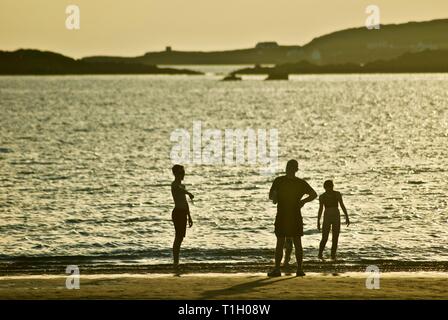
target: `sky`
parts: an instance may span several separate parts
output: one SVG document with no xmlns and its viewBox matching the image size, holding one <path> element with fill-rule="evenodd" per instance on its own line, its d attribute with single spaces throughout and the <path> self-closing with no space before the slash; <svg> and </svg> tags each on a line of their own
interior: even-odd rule
<svg viewBox="0 0 448 320">
<path fill-rule="evenodd" d="M 374 4 L 380 8 L 381 24 L 398 23 L 448 18 L 448 0 L 249 0 L 75 0 L 0 0 L 0 50 L 15 50 L 19 48 L 29 48 L 53 51 L 77 58 L 94 55 L 106 55 L 137 56 L 149 51 L 162 51 L 169 45 L 175 50 L 203 51 L 248 48 L 262 41 L 274 41 L 286 45 L 303 45 L 320 35 L 347 28 L 364 26 L 367 17 L 366 6 Z M 77 5 L 80 10 L 80 30 L 70 30 L 66 28 L 66 9 L 67 5 Z"/>
</svg>

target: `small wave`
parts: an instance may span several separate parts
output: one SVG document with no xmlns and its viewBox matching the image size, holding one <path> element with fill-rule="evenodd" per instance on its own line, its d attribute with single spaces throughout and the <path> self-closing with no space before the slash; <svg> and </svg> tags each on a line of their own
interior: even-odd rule
<svg viewBox="0 0 448 320">
<path fill-rule="evenodd" d="M 312 229 L 310 230 L 306 230 L 304 231 L 304 235 L 308 235 L 321 234 L 321 231 L 320 231 L 316 229 Z"/>
<path fill-rule="evenodd" d="M 76 188 L 72 190 L 75 192 L 84 192 L 91 193 L 103 190 L 105 188 L 101 187 L 85 187 L 83 188 Z"/>
<path fill-rule="evenodd" d="M 79 219 L 67 219 L 66 218 L 65 223 L 73 224 L 85 222 L 85 220 Z"/>
<path fill-rule="evenodd" d="M 27 136 L 21 136 L 16 138 L 18 139 L 16 140 L 24 140 L 37 141 L 38 139 L 37 137 Z"/>
<path fill-rule="evenodd" d="M 421 181 L 415 181 L 411 180 L 406 182 L 409 184 L 411 184 L 418 185 L 424 184 L 427 182 Z"/>
<path fill-rule="evenodd" d="M 15 165 L 53 165 L 57 163 L 55 162 L 45 161 L 27 160 L 19 160 L 17 161 L 11 161 L 10 164 Z"/>
<path fill-rule="evenodd" d="M 148 187 L 169 187 L 172 185 L 169 183 L 157 183 L 155 184 L 146 184 L 143 186 Z M 120 184 L 119 186 L 121 186 Z"/>
<path fill-rule="evenodd" d="M 20 175 L 28 175 L 35 174 L 35 172 L 33 171 L 18 171 L 17 174 Z"/>
<path fill-rule="evenodd" d="M 36 249 L 42 249 L 48 246 L 45 246 L 47 245 L 42 244 L 37 244 L 35 245 L 31 248 Z"/>
<path fill-rule="evenodd" d="M 70 179 L 70 176 L 44 176 L 40 177 L 40 180 L 50 180 L 50 181 L 65 180 Z"/>
<path fill-rule="evenodd" d="M 252 186 L 248 186 L 242 187 L 241 188 L 235 187 L 228 188 L 226 189 L 233 190 L 254 190 L 263 189 L 255 185 Z"/>
<path fill-rule="evenodd" d="M 89 132 L 92 130 L 85 128 L 76 128 L 72 130 L 75 132 Z"/>
<path fill-rule="evenodd" d="M 134 218 L 129 218 L 122 221 L 126 223 L 135 222 L 141 222 L 154 221 L 154 218 L 144 217 L 132 217 Z"/>
<path fill-rule="evenodd" d="M 8 148 L 0 147 L 0 153 L 12 153 L 13 151 L 12 149 Z"/>
</svg>

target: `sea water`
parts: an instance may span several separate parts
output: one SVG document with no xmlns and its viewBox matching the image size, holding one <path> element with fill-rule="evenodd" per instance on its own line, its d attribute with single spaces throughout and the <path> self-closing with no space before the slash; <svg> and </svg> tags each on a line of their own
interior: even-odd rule
<svg viewBox="0 0 448 320">
<path fill-rule="evenodd" d="M 256 81 L 220 82 L 218 76 L 208 74 L 203 76 L 30 76 L 0 77 L 0 257 L 7 260 L 19 257 L 85 257 L 151 263 L 170 263 L 174 230 L 170 217 L 173 204 L 170 189 L 172 179 L 170 154 L 173 146 L 169 136 L 176 129 L 191 129 L 196 120 L 209 129 L 278 129 L 278 174 L 282 174 L 286 161 L 293 158 L 299 161 L 298 177 L 305 178 L 320 195 L 324 180 L 333 179 L 337 190 L 342 193 L 352 223 L 350 227 L 342 226 L 338 257 L 347 261 L 370 259 L 422 261 L 448 261 L 448 74 L 352 75 L 317 75 L 295 76 L 289 81 Z M 275 175 L 262 175 L 256 166 L 247 163 L 236 165 L 202 165 L 186 164 L 185 185 L 196 197 L 190 208 L 194 224 L 188 231 L 182 249 L 182 260 L 188 262 L 267 262 L 272 260 L 275 237 L 273 233 L 276 208 L 268 199 L 268 192 Z M 318 200 L 303 207 L 305 259 L 316 256 L 320 235 L 316 227 Z"/>
</svg>

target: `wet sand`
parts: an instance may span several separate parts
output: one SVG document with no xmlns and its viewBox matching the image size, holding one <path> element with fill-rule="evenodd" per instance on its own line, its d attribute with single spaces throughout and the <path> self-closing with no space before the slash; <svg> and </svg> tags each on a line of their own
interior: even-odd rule
<svg viewBox="0 0 448 320">
<path fill-rule="evenodd" d="M 327 273 L 308 273 L 306 277 L 296 277 L 292 274 L 276 278 L 269 278 L 260 273 L 222 274 L 186 274 L 178 276 L 170 274 L 110 274 L 80 275 L 80 289 L 74 289 L 70 290 L 66 288 L 66 277 L 59 275 L 29 275 L 0 277 L 0 299 L 164 299 L 278 299 L 285 300 L 308 299 L 448 299 L 448 273 L 440 272 L 392 272 L 381 274 L 379 289 L 366 289 L 366 273 L 344 273 L 335 275 Z"/>
<path fill-rule="evenodd" d="M 12 260 L 0 260 L 0 276 L 41 275 L 64 275 L 66 267 L 70 265 L 78 265 L 82 274 L 169 274 L 173 273 L 172 264 L 147 264 L 136 261 L 129 261 L 125 264 L 115 260 L 100 260 L 84 259 L 76 257 L 56 257 L 52 258 L 23 258 Z M 330 273 L 365 272 L 367 267 L 373 265 L 378 267 L 383 273 L 394 272 L 443 272 L 448 274 L 448 262 L 442 261 L 409 261 L 375 260 L 347 261 L 338 260 L 337 262 L 328 261 L 322 262 L 318 260 L 304 260 L 304 270 L 308 273 Z M 229 263 L 218 262 L 214 263 L 181 263 L 182 273 L 187 274 L 198 273 L 202 274 L 225 273 L 233 274 L 238 273 L 254 274 L 258 273 L 263 274 L 272 268 L 273 262 L 267 263 L 233 262 Z M 283 267 L 282 271 L 294 273 L 297 265 L 293 264 L 288 267 Z"/>
</svg>

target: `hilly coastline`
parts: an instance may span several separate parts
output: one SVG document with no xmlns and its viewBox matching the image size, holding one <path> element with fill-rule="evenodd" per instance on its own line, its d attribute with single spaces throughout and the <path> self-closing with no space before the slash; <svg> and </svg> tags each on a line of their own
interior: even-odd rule
<svg viewBox="0 0 448 320">
<path fill-rule="evenodd" d="M 5 75 L 47 75 L 70 74 L 181 74 L 192 75 L 203 74 L 200 72 L 184 69 L 164 68 L 160 68 L 156 66 L 143 64 L 120 62 L 88 62 L 74 59 L 54 52 L 34 50 L 26 50 L 22 49 L 12 52 L 0 51 L 0 74 Z"/>
<path fill-rule="evenodd" d="M 142 56 L 134 57 L 113 57 L 103 56 L 85 57 L 81 61 L 92 62 L 123 62 L 145 64 L 170 65 L 237 65 L 260 64 L 274 64 L 286 62 L 292 62 L 297 61 L 296 53 L 300 51 L 301 46 L 282 46 L 272 41 L 267 43 L 259 43 L 253 48 L 235 50 L 206 52 L 194 51 L 177 51 L 173 50 L 168 47 L 165 51 L 157 52 L 149 52 Z"/>
</svg>

